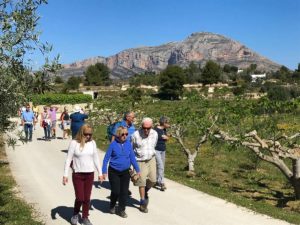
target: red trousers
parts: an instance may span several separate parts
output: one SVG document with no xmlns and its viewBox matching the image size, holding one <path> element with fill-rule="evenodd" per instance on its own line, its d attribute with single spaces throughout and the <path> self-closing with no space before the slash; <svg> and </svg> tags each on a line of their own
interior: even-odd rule
<svg viewBox="0 0 300 225">
<path fill-rule="evenodd" d="M 82 205 L 82 218 L 88 218 L 89 214 L 90 200 L 91 192 L 93 184 L 94 178 L 94 172 L 90 172 L 92 173 L 73 173 L 72 175 L 72 179 L 75 192 L 75 197 L 76 197 L 74 205 L 74 215 L 76 215 L 80 212 L 80 208 Z"/>
</svg>

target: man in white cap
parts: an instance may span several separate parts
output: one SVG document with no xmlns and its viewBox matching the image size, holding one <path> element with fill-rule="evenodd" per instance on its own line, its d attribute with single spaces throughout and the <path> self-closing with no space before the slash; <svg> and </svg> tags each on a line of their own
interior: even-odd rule
<svg viewBox="0 0 300 225">
<path fill-rule="evenodd" d="M 140 211 L 145 213 L 149 212 L 147 207 L 149 202 L 148 192 L 150 188 L 154 186 L 156 182 L 156 167 L 155 152 L 156 154 L 155 148 L 158 139 L 158 135 L 156 131 L 152 129 L 153 123 L 152 119 L 147 117 L 143 119 L 141 124 L 141 128 L 133 133 L 132 138 L 133 147 L 140 170 L 141 174 L 140 178 L 134 185 L 139 187 L 140 199 Z"/>
</svg>

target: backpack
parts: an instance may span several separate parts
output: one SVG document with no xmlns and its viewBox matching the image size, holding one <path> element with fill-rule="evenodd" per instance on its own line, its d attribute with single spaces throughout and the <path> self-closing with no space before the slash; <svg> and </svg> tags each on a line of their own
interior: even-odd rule
<svg viewBox="0 0 300 225">
<path fill-rule="evenodd" d="M 112 138 L 113 135 L 114 137 L 114 133 L 113 133 L 115 128 L 120 126 L 122 124 L 121 121 L 116 121 L 118 122 L 115 122 L 107 126 L 107 137 L 110 142 L 111 142 Z"/>
</svg>

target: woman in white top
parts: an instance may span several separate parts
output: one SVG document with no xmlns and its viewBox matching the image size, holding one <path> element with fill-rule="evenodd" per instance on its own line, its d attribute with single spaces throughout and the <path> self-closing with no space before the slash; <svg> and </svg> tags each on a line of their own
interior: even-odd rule
<svg viewBox="0 0 300 225">
<path fill-rule="evenodd" d="M 71 141 L 69 146 L 67 158 L 65 164 L 63 180 L 63 185 L 66 185 L 68 182 L 68 176 L 70 165 L 72 164 L 73 173 L 72 175 L 72 179 L 76 196 L 73 215 L 71 219 L 71 224 L 76 225 L 78 222 L 78 215 L 82 204 L 82 217 L 84 225 L 92 225 L 88 218 L 89 212 L 91 191 L 92 189 L 94 178 L 94 168 L 96 167 L 98 174 L 98 179 L 101 183 L 103 181 L 97 147 L 95 142 L 92 138 L 92 129 L 89 125 L 85 124 L 80 129 L 77 134 L 75 139 Z"/>
</svg>

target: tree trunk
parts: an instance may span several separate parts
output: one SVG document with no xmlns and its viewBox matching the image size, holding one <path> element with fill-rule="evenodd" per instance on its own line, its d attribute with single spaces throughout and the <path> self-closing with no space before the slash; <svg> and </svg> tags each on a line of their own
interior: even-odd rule
<svg viewBox="0 0 300 225">
<path fill-rule="evenodd" d="M 194 172 L 194 161 L 197 155 L 197 152 L 192 153 L 194 154 L 188 154 L 188 168 L 190 172 Z"/>
<path fill-rule="evenodd" d="M 291 182 L 293 186 L 295 192 L 295 196 L 298 201 L 300 198 L 300 158 L 296 159 L 298 160 L 293 160 L 293 176 Z"/>
</svg>

